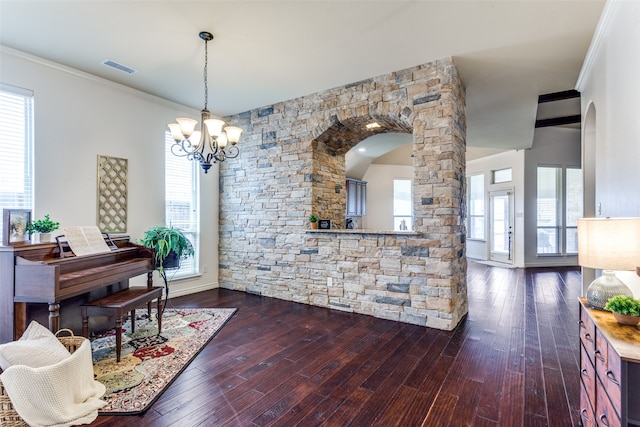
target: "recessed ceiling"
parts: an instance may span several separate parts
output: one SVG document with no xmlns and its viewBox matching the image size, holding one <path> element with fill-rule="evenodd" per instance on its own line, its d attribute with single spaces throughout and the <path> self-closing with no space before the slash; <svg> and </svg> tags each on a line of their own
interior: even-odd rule
<svg viewBox="0 0 640 427">
<path fill-rule="evenodd" d="M 535 0 L 453 1 L 138 1 L 1 0 L 0 5 L 0 41 L 2 45 L 118 82 L 199 110 L 203 107 L 203 87 L 204 43 L 198 36 L 199 31 L 211 31 L 215 37 L 209 44 L 209 110 L 222 116 L 241 112 L 447 57 L 452 57 L 467 88 L 467 143 L 468 147 L 527 148 L 532 143 L 538 95 L 573 89 L 604 4 L 604 0 L 546 1 Z M 137 71 L 130 75 L 103 65 L 106 59 Z"/>
</svg>

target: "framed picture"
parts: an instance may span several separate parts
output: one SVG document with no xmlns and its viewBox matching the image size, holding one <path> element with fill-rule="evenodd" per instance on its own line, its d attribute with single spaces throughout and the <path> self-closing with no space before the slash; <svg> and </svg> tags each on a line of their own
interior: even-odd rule
<svg viewBox="0 0 640 427">
<path fill-rule="evenodd" d="M 319 225 L 318 226 L 319 229 L 331 229 L 332 227 L 332 221 L 328 219 L 320 219 L 318 222 Z"/>
<path fill-rule="evenodd" d="M 15 209 L 3 209 L 3 240 L 2 238 L 3 245 L 8 245 L 14 243 L 29 243 L 29 235 L 27 232 L 27 227 L 31 221 L 31 210 Z"/>
</svg>

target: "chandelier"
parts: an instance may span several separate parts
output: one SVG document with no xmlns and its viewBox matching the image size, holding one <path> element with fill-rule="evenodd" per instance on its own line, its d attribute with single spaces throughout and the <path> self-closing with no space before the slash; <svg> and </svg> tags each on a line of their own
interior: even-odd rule
<svg viewBox="0 0 640 427">
<path fill-rule="evenodd" d="M 208 61 L 207 42 L 215 38 L 210 32 L 200 32 L 199 36 L 205 43 L 204 87 L 205 91 L 204 100 L 204 107 L 201 111 L 201 131 L 196 131 L 197 120 L 186 118 L 176 118 L 177 123 L 168 124 L 174 141 L 170 151 L 177 156 L 186 157 L 190 160 L 198 161 L 206 174 L 213 164 L 224 161 L 228 158 L 236 158 L 239 154 L 239 150 L 236 145 L 239 141 L 242 129 L 238 127 L 228 126 L 221 130 L 225 124 L 223 120 L 211 118 L 211 113 L 207 110 L 208 102 Z"/>
</svg>

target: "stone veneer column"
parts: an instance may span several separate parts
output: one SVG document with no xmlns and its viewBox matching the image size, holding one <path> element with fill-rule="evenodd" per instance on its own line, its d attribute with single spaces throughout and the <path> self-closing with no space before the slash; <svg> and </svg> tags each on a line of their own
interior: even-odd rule
<svg viewBox="0 0 640 427">
<path fill-rule="evenodd" d="M 448 330 L 453 329 L 467 312 L 466 263 L 464 246 L 465 139 L 466 135 L 464 87 L 451 60 L 445 59 L 265 107 L 227 118 L 229 122 L 244 128 L 240 157 L 220 164 L 220 251 L 219 280 L 222 287 L 278 298 Z M 363 139 L 376 133 L 389 131 L 413 133 L 415 233 L 368 232 L 364 233 L 310 232 L 307 219 L 311 213 L 333 220 L 335 228 L 345 227 L 344 154 Z M 366 130 L 365 124 L 377 121 L 382 127 L 375 131 Z"/>
</svg>

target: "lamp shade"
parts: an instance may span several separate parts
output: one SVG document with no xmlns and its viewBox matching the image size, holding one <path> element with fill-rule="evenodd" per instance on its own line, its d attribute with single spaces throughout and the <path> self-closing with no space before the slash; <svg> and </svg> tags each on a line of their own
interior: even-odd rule
<svg viewBox="0 0 640 427">
<path fill-rule="evenodd" d="M 598 269 L 627 271 L 636 269 L 640 264 L 640 218 L 582 218 L 577 220 L 578 224 L 578 261 L 581 266 Z"/>
</svg>

